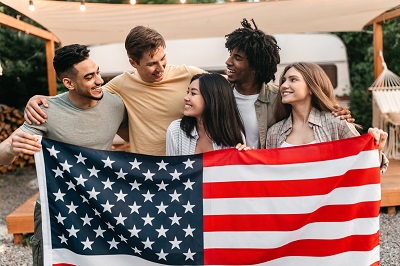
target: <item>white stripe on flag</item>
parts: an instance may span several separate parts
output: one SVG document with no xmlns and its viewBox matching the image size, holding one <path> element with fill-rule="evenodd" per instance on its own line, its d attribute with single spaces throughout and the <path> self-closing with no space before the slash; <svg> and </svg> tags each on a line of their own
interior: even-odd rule
<svg viewBox="0 0 400 266">
<path fill-rule="evenodd" d="M 53 260 L 50 265 L 58 263 L 67 263 L 80 266 L 85 265 L 95 265 L 112 266 L 116 265 L 121 266 L 127 266 L 138 265 L 142 266 L 161 265 L 166 265 L 149 261 L 136 256 L 126 255 L 106 255 L 86 256 L 75 253 L 67 249 L 53 249 L 52 254 Z"/>
<path fill-rule="evenodd" d="M 235 165 L 221 166 L 205 167 L 203 171 L 203 183 L 216 182 L 241 181 L 283 180 L 291 180 L 312 179 L 343 175 L 343 174 L 349 170 L 354 169 L 364 169 L 374 167 L 379 167 L 379 160 L 377 160 L 378 153 L 377 150 L 364 151 L 355 156 L 351 156 L 339 159 L 306 163 L 274 165 Z"/>
<path fill-rule="evenodd" d="M 364 185 L 365 186 L 337 188 L 330 193 L 325 195 L 312 196 L 290 197 L 250 198 L 229 198 L 203 199 L 203 209 L 204 215 L 242 214 L 295 214 L 310 213 L 325 205 L 351 204 L 368 201 L 377 201 L 381 199 L 380 184 Z"/>
<path fill-rule="evenodd" d="M 371 265 L 380 259 L 379 246 L 376 246 L 373 250 L 369 251 L 356 251 L 341 253 L 336 255 L 324 257 L 290 256 L 284 257 L 271 261 L 264 263 L 258 264 L 256 265 L 269 266 L 308 266 L 312 265 L 335 266 L 357 266 L 361 265 L 364 266 Z"/>
<path fill-rule="evenodd" d="M 337 222 L 311 223 L 297 230 L 291 231 L 279 231 L 265 232 L 259 231 L 247 232 L 204 232 L 204 249 L 213 248 L 278 248 L 294 241 L 306 239 L 338 239 L 346 237 L 350 235 L 371 235 L 379 231 L 379 217 L 375 218 L 362 218 L 344 222 Z"/>
</svg>

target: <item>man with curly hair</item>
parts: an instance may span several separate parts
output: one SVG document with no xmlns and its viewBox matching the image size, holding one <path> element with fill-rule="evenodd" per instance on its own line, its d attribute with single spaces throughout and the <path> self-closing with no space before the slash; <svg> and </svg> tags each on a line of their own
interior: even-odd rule
<svg viewBox="0 0 400 266">
<path fill-rule="evenodd" d="M 253 19 L 251 20 L 253 27 L 247 19 L 243 19 L 241 23 L 242 27 L 225 36 L 226 40 L 225 47 L 229 50 L 230 54 L 229 58 L 225 61 L 227 68 L 227 78 L 233 85 L 235 97 L 244 123 L 245 129 L 247 146 L 258 148 L 265 148 L 267 129 L 276 122 L 274 114 L 275 103 L 280 89 L 276 85 L 268 83 L 274 80 L 277 67 L 280 62 L 279 47 L 276 40 L 272 35 L 268 35 L 258 29 Z M 347 108 L 338 107 L 334 115 L 340 115 L 349 122 L 354 122 Z"/>
</svg>

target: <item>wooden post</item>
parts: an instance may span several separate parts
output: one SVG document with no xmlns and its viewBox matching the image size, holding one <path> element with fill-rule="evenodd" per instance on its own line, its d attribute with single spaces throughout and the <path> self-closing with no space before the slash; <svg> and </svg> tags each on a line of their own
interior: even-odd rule
<svg viewBox="0 0 400 266">
<path fill-rule="evenodd" d="M 59 39 L 54 35 L 50 32 L 39 28 L 19 20 L 7 15 L 0 12 L 0 25 L 3 25 L 13 29 L 21 31 L 26 33 L 40 38 L 46 41 L 46 53 L 47 69 L 48 85 L 49 95 L 57 95 L 56 82 L 56 75 L 52 63 L 54 56 L 55 52 L 54 43 L 56 42 L 61 43 Z"/>
<path fill-rule="evenodd" d="M 380 22 L 374 22 L 373 25 L 373 40 L 374 60 L 374 71 L 375 81 L 383 71 L 382 60 L 380 56 L 379 53 L 381 50 L 383 53 L 383 40 L 382 23 Z"/>
<path fill-rule="evenodd" d="M 55 53 L 54 40 L 47 40 L 46 43 L 46 54 L 47 70 L 48 82 L 48 86 L 49 96 L 53 96 L 57 94 L 56 80 L 56 73 L 53 66 L 53 60 Z"/>
</svg>

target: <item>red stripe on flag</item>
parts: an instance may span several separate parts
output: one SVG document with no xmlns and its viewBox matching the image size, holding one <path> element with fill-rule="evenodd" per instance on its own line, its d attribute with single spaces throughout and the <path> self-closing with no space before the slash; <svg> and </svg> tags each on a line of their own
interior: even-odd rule
<svg viewBox="0 0 400 266">
<path fill-rule="evenodd" d="M 204 221 L 203 228 L 204 232 L 229 231 L 291 231 L 299 229 L 308 224 L 318 222 L 340 222 L 349 221 L 358 218 L 366 218 L 377 217 L 379 214 L 379 201 L 375 201 L 373 202 L 364 202 L 348 205 L 332 205 L 324 206 L 311 213 L 301 214 L 269 214 L 247 215 L 212 215 L 204 216 L 203 221 Z"/>
<path fill-rule="evenodd" d="M 278 248 L 266 249 L 204 249 L 204 263 L 207 265 L 227 265 L 242 265 L 257 264 L 269 261 L 283 257 L 294 256 L 310 256 L 315 257 L 330 256 L 351 251 L 372 251 L 379 243 L 379 232 L 371 235 L 354 235 L 339 239 L 329 240 L 316 240 L 312 239 L 306 240 L 297 240 Z"/>
<path fill-rule="evenodd" d="M 234 198 L 257 197 L 278 197 L 301 196 L 324 195 L 339 187 L 349 187 L 360 186 L 370 184 L 380 184 L 379 168 L 371 168 L 367 169 L 351 170 L 341 176 L 337 176 L 328 178 L 301 180 L 293 180 L 253 181 L 226 182 L 206 183 L 203 184 L 203 196 L 205 199 L 216 198 Z"/>
<path fill-rule="evenodd" d="M 263 149 L 239 152 L 235 149 L 225 149 L 203 154 L 203 166 L 205 167 L 226 165 L 249 164 L 268 164 L 272 165 L 281 164 L 289 164 L 310 162 L 319 161 L 330 160 L 357 155 L 359 151 L 376 149 L 372 135 L 367 134 L 357 137 L 328 142 L 284 148 L 276 149 Z"/>
</svg>

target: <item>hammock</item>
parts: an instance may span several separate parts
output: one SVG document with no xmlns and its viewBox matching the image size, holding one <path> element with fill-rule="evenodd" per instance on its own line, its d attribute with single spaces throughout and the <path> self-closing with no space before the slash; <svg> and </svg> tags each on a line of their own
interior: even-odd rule
<svg viewBox="0 0 400 266">
<path fill-rule="evenodd" d="M 384 152 L 389 158 L 400 159 L 400 77 L 388 69 L 383 57 L 382 51 L 379 52 L 382 59 L 383 71 L 370 87 L 369 90 L 371 90 L 373 95 L 373 125 L 383 129 L 388 132 L 389 135 L 387 144 Z"/>
</svg>

